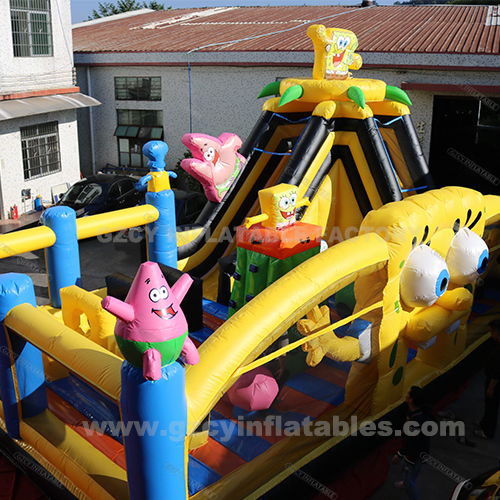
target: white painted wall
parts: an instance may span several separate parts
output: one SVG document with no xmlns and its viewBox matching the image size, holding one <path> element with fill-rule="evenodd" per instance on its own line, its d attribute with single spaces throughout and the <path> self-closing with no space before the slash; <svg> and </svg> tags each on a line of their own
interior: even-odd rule
<svg viewBox="0 0 500 500">
<path fill-rule="evenodd" d="M 151 66 L 135 67 L 110 66 L 112 67 L 91 67 L 92 96 L 102 102 L 101 106 L 93 107 L 94 131 L 97 169 L 104 167 L 107 162 L 118 166 L 118 140 L 113 135 L 117 125 L 116 109 L 148 109 L 163 110 L 164 139 L 170 148 L 166 158 L 168 167 L 173 168 L 187 150 L 181 141 L 183 135 L 190 132 L 190 106 L 189 75 L 186 67 Z M 297 68 L 288 68 L 214 67 L 191 67 L 191 102 L 192 132 L 217 136 L 224 132 L 231 132 L 239 135 L 244 142 L 261 114 L 265 99 L 257 99 L 258 94 L 266 84 L 275 81 L 276 77 L 303 76 L 305 71 Z M 115 76 L 162 77 L 162 101 L 115 101 L 114 88 L 114 80 Z M 77 67 L 77 83 L 82 89 L 86 88 L 86 67 Z M 82 151 L 82 167 L 88 163 L 88 141 L 81 145 Z M 79 113 L 79 117 L 85 118 L 84 113 Z M 85 127 L 81 120 L 78 127 Z"/>
<path fill-rule="evenodd" d="M 2 219 L 7 218 L 11 207 L 16 204 L 21 215 L 24 211 L 21 195 L 21 189 L 31 189 L 32 203 L 26 205 L 26 211 L 34 210 L 34 199 L 39 193 L 44 200 L 51 200 L 51 187 L 66 182 L 72 184 L 80 179 L 78 138 L 77 133 L 76 110 L 69 110 L 26 117 L 15 120 L 3 121 L 0 130 L 0 198 Z M 24 181 L 20 128 L 58 120 L 59 128 L 59 137 L 61 152 L 61 171 L 40 178 Z"/>
<path fill-rule="evenodd" d="M 66 88 L 73 86 L 73 49 L 71 31 L 71 21 L 70 0 L 51 0 L 51 9 L 53 40 L 53 56 L 27 57 L 14 57 L 9 3 L 8 0 L 2 0 L 2 6 L 0 10 L 0 46 L 2 50 L 0 54 L 0 94 L 18 93 L 49 89 Z"/>
<path fill-rule="evenodd" d="M 8 218 L 12 206 L 17 204 L 19 214 L 34 209 L 34 198 L 39 194 L 46 200 L 51 200 L 51 187 L 66 182 L 72 184 L 80 178 L 78 137 L 77 132 L 76 110 L 67 110 L 2 121 L 0 127 L 0 214 L 2 219 Z M 0 10 L 0 45 L 3 49 L 0 53 L 0 94 L 15 94 L 43 90 L 73 87 L 73 50 L 72 45 L 70 0 L 50 0 L 53 43 L 53 56 L 27 57 L 14 57 L 9 4 L 7 0 L 2 0 L 3 6 Z M 28 181 L 24 181 L 20 131 L 19 128 L 58 120 L 62 171 Z M 31 189 L 33 202 L 22 203 L 21 189 Z"/>
<path fill-rule="evenodd" d="M 99 66 L 90 68 L 92 84 L 92 95 L 103 104 L 94 109 L 94 131 L 96 143 L 97 167 L 102 168 L 107 162 L 118 165 L 118 151 L 117 140 L 113 135 L 116 125 L 116 109 L 162 109 L 164 113 L 165 142 L 169 145 L 167 164 L 173 167 L 186 150 L 181 141 L 182 134 L 190 132 L 190 96 L 188 71 L 186 66 Z M 192 131 L 217 136 L 223 132 L 234 132 L 245 140 L 259 117 L 265 99 L 258 100 L 257 96 L 264 86 L 279 77 L 310 77 L 313 68 L 245 66 L 191 66 L 191 105 Z M 475 71 L 367 69 L 352 72 L 354 77 L 381 79 L 389 85 L 401 87 L 403 82 L 462 85 L 463 90 L 456 93 L 421 91 L 407 91 L 413 103 L 411 114 L 425 157 L 429 160 L 434 95 L 470 96 L 467 87 L 477 85 L 499 85 L 497 72 Z M 162 76 L 162 102 L 114 101 L 114 76 Z M 119 63 L 125 55 L 103 54 L 75 54 L 75 62 Z M 144 63 L 160 61 L 159 54 L 141 54 Z M 77 68 L 78 84 L 86 78 L 86 67 Z M 440 56 L 439 62 L 444 65 L 448 62 L 447 56 Z M 368 56 L 364 58 L 375 64 L 379 59 Z M 464 62 L 475 64 L 473 56 L 469 56 Z M 166 53 L 165 58 L 181 56 Z M 132 59 L 137 58 L 137 54 L 129 54 Z M 208 54 L 207 58 L 213 58 L 213 54 Z M 422 64 L 429 61 L 416 61 Z"/>
</svg>

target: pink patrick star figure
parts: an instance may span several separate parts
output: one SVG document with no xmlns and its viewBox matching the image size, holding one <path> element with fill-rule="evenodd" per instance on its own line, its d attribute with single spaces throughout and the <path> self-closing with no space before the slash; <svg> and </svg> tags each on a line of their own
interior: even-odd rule
<svg viewBox="0 0 500 500">
<path fill-rule="evenodd" d="M 237 152 L 242 143 L 241 139 L 236 134 L 224 133 L 217 138 L 203 134 L 193 134 L 184 134 L 182 138 L 183 144 L 192 152 L 193 158 L 182 160 L 181 167 L 187 172 L 200 181 L 203 186 L 208 200 L 220 203 L 238 175 L 242 166 L 246 159 Z"/>
<path fill-rule="evenodd" d="M 183 353 L 187 364 L 198 364 L 200 355 L 188 335 L 187 321 L 180 307 L 181 302 L 193 281 L 189 275 L 185 274 L 170 288 L 158 265 L 153 262 L 146 262 L 141 265 L 124 302 L 108 295 L 102 301 L 102 307 L 118 318 L 115 329 L 115 336 L 120 350 L 127 361 L 137 368 L 143 368 L 143 377 L 148 380 L 159 380 L 161 376 L 161 368 L 172 363 Z"/>
</svg>

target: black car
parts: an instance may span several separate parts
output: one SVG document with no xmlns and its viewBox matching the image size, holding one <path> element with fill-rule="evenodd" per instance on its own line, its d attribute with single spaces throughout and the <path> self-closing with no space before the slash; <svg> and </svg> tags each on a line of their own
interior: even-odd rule
<svg viewBox="0 0 500 500">
<path fill-rule="evenodd" d="M 70 188 L 54 206 L 68 206 L 74 209 L 78 218 L 136 206 L 145 202 L 145 191 L 139 191 L 134 187 L 138 179 L 121 175 L 109 174 L 97 174 L 81 180 L 74 184 Z M 176 216 L 176 225 L 193 224 L 196 220 L 206 204 L 207 200 L 204 194 L 199 192 L 190 192 L 174 189 Z M 138 240 L 144 228 L 136 229 L 139 234 Z M 38 223 L 43 225 L 43 215 Z"/>
<path fill-rule="evenodd" d="M 203 193 L 197 192 L 188 192 L 181 190 L 174 189 L 176 218 L 176 226 L 194 224 L 205 206 L 207 202 L 207 198 Z M 134 244 L 139 243 L 138 247 L 141 247 L 141 260 L 145 262 L 145 246 L 143 247 L 145 240 L 145 226 L 131 228 L 120 233 L 113 238 L 114 248 L 121 251 L 130 252 L 134 250 Z"/>
<path fill-rule="evenodd" d="M 197 192 L 189 192 L 174 189 L 176 212 L 176 225 L 178 226 L 186 224 L 194 224 L 205 206 L 207 202 L 207 198 L 203 193 Z"/>
<path fill-rule="evenodd" d="M 77 217 L 89 216 L 135 206 L 144 199 L 144 192 L 137 191 L 135 187 L 136 179 L 126 176 L 110 174 L 97 174 L 86 178 L 79 181 L 72 186 L 55 205 L 58 206 L 68 206 L 74 209 Z"/>
</svg>

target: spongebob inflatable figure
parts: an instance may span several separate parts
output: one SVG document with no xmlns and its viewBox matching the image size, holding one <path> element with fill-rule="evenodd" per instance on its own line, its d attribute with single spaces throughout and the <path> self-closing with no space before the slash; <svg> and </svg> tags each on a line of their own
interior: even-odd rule
<svg viewBox="0 0 500 500">
<path fill-rule="evenodd" d="M 259 293 L 296 266 L 319 252 L 321 237 L 321 227 L 311 224 L 302 223 L 296 220 L 296 209 L 309 203 L 308 199 L 297 200 L 297 186 L 282 184 L 259 191 L 259 199 L 262 213 L 254 217 L 247 218 L 244 224 L 237 229 L 237 261 L 234 284 L 230 302 L 229 317 Z"/>
<path fill-rule="evenodd" d="M 381 248 L 386 245 L 388 258 L 386 266 L 375 273 L 360 277 L 353 284 L 356 303 L 354 314 L 377 302 L 382 306 L 353 321 L 345 337 L 339 338 L 333 333 L 314 338 L 302 347 L 308 354 L 307 363 L 315 367 L 324 356 L 341 361 L 353 361 L 346 387 L 346 404 L 368 415 L 378 414 L 403 396 L 409 386 L 431 380 L 458 361 L 466 348 L 467 324 L 473 302 L 473 291 L 477 278 L 487 270 L 490 252 L 482 237 L 485 229 L 486 200 L 480 193 L 466 188 L 448 187 L 411 197 L 401 202 L 391 203 L 369 213 L 361 224 L 360 233 L 361 239 L 375 230 L 380 237 Z M 302 335 L 309 336 L 330 323 L 328 313 L 317 306 L 297 326 Z M 409 348 L 416 352 L 414 359 L 408 360 Z"/>
<path fill-rule="evenodd" d="M 313 41 L 315 52 L 315 61 L 313 69 L 313 78 L 316 80 L 330 80 L 334 79 L 339 80 L 344 80 L 352 77 L 348 70 L 351 69 L 360 69 L 362 65 L 362 59 L 360 55 L 354 53 L 358 45 L 358 41 L 356 35 L 352 32 L 348 30 L 327 28 L 321 25 L 310 26 L 307 32 L 309 38 Z"/>
<path fill-rule="evenodd" d="M 366 103 L 377 103 L 389 99 L 409 106 L 412 102 L 404 91 L 396 87 L 387 85 L 382 80 L 353 78 L 348 69 L 356 70 L 362 67 L 362 59 L 360 55 L 354 53 L 358 45 L 356 35 L 349 30 L 330 28 L 326 28 L 322 25 L 313 25 L 308 28 L 307 34 L 313 42 L 315 57 L 313 69 L 313 78 L 288 78 L 266 85 L 258 97 L 264 97 L 280 94 L 278 101 L 278 108 L 294 101 L 301 103 L 315 103 L 324 106 L 331 102 L 352 102 L 364 110 Z M 315 111 L 320 112 L 319 108 Z"/>
<path fill-rule="evenodd" d="M 296 222 L 296 208 L 310 204 L 307 198 L 297 201 L 297 187 L 292 185 L 285 184 L 281 184 L 277 186 L 259 191 L 259 200 L 263 214 L 245 219 L 244 227 L 248 228 L 258 223 L 262 223 L 263 227 L 279 230 L 293 226 Z"/>
</svg>

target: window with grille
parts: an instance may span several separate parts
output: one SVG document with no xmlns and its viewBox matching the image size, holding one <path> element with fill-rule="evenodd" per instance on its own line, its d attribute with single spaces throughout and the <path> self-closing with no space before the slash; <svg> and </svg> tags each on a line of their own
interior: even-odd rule
<svg viewBox="0 0 500 500">
<path fill-rule="evenodd" d="M 163 140 L 163 112 L 158 110 L 117 110 L 117 119 L 118 125 L 114 134 L 118 138 L 119 158 L 119 162 L 121 166 L 142 167 L 147 167 L 148 160 L 142 155 L 142 146 L 152 140 Z"/>
<path fill-rule="evenodd" d="M 52 38 L 50 4 L 50 0 L 10 0 L 10 7 L 14 57 L 52 56 Z"/>
<path fill-rule="evenodd" d="M 57 122 L 52 122 L 21 128 L 21 140 L 24 174 L 24 179 L 27 180 L 44 176 L 61 170 L 60 152 Z"/>
<path fill-rule="evenodd" d="M 115 99 L 118 100 L 153 101 L 161 101 L 161 77 L 115 77 Z"/>
</svg>

